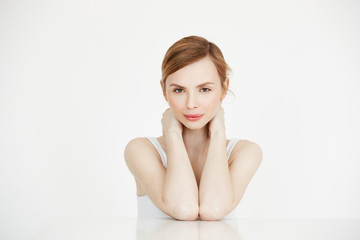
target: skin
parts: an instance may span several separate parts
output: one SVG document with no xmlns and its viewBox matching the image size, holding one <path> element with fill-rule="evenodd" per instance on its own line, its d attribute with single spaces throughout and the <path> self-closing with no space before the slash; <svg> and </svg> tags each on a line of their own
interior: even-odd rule
<svg viewBox="0 0 360 240">
<path fill-rule="evenodd" d="M 162 81 L 160 82 L 165 100 L 168 102 L 170 107 L 163 114 L 162 122 L 163 130 L 163 136 L 158 139 L 166 148 L 165 140 L 167 134 L 174 132 L 181 134 L 191 163 L 196 174 L 195 175 L 198 185 L 199 183 L 201 174 L 206 158 L 210 141 L 211 132 L 219 130 L 225 132 L 224 115 L 224 111 L 221 105 L 222 101 L 225 97 L 226 93 L 222 85 L 215 66 L 209 56 L 199 61 L 189 65 L 168 76 L 165 87 Z M 193 122 L 185 118 L 184 114 L 205 114 L 200 120 Z M 226 79 L 227 87 L 230 80 Z M 208 84 L 197 87 L 204 83 Z"/>
<path fill-rule="evenodd" d="M 158 138 L 167 155 L 168 161 L 167 168 L 162 166 L 161 159 L 157 151 L 149 141 L 143 138 L 137 138 L 130 141 L 125 150 L 125 160 L 136 180 L 138 195 L 143 195 L 147 194 L 156 206 L 169 215 L 180 220 L 219 220 L 232 211 L 237 205 L 241 199 L 249 182 L 261 163 L 263 153 L 257 144 L 246 140 L 241 140 L 236 144 L 227 162 L 226 148 L 228 141 L 225 135 L 224 110 L 221 105 L 226 93 L 222 85 L 215 66 L 210 57 L 206 57 L 187 66 L 168 76 L 165 86 L 161 81 L 164 98 L 169 104 L 169 108 L 165 110 L 161 119 L 163 135 Z M 192 121 L 185 118 L 184 114 L 204 114 L 200 120 Z M 230 81 L 226 78 L 227 87 Z"/>
<path fill-rule="evenodd" d="M 210 141 L 209 134 L 216 129 L 225 130 L 223 115 L 223 110 L 221 106 L 222 101 L 225 97 L 226 92 L 223 88 L 215 66 L 210 58 L 207 57 L 199 61 L 189 65 L 168 76 L 165 90 L 163 82 L 160 83 L 162 87 L 165 100 L 169 103 L 170 108 L 164 112 L 162 121 L 163 127 L 163 133 L 166 137 L 166 133 L 172 131 L 177 131 L 182 133 L 183 139 L 188 153 L 192 158 L 200 155 L 203 156 L 207 153 L 207 149 Z M 200 120 L 193 122 L 186 119 L 184 114 L 205 114 Z M 197 88 L 197 86 L 206 82 L 210 83 Z M 184 87 L 172 86 L 172 84 L 177 84 Z M 229 80 L 227 79 L 225 84 L 229 85 Z M 219 116 L 215 117 L 219 111 Z"/>
</svg>

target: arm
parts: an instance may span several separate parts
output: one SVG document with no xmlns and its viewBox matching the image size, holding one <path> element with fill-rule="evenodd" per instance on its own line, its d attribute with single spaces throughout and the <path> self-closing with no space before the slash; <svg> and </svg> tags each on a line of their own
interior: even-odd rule
<svg viewBox="0 0 360 240">
<path fill-rule="evenodd" d="M 178 219 L 191 220 L 195 220 L 198 216 L 199 211 L 198 198 L 198 189 L 194 173 L 188 157 L 186 149 L 181 134 L 177 133 L 169 133 L 165 139 L 167 150 L 167 167 L 163 193 L 164 202 L 171 210 Z"/>
<path fill-rule="evenodd" d="M 182 153 L 172 146 L 178 146 L 180 140 L 175 137 L 170 137 L 167 147 L 171 153 L 168 160 L 168 170 L 163 166 L 156 150 L 150 142 L 144 138 L 136 138 L 130 141 L 125 148 L 124 155 L 126 163 L 137 182 L 146 193 L 153 203 L 162 211 L 176 219 L 183 220 L 195 220 L 198 216 L 197 186 L 193 186 L 191 175 L 187 165 L 183 163 L 186 162 L 186 158 L 182 158 Z M 178 155 L 177 157 L 172 157 L 172 155 Z"/>
<path fill-rule="evenodd" d="M 125 159 L 128 166 L 135 178 L 155 205 L 164 212 L 173 217 L 180 220 L 195 220 L 198 216 L 199 211 L 198 198 L 198 190 L 196 181 L 185 147 L 182 137 L 182 130 L 181 125 L 177 120 L 170 109 L 164 112 L 162 122 L 168 160 L 167 169 L 163 166 L 156 150 L 149 141 L 143 138 L 138 138 L 130 141 L 125 150 Z"/>
<path fill-rule="evenodd" d="M 226 141 L 225 132 L 219 131 L 211 135 L 209 148 L 206 160 L 201 177 L 199 194 L 200 202 L 200 219 L 207 220 L 219 219 L 231 211 L 231 206 L 233 206 L 234 199 L 233 188 L 230 176 L 229 167 L 226 154 Z"/>
<path fill-rule="evenodd" d="M 247 186 L 258 168 L 262 160 L 262 152 L 260 147 L 255 143 L 248 141 L 241 143 L 237 143 L 232 152 L 229 160 L 231 164 L 228 163 L 226 153 L 226 142 L 224 120 L 224 113 L 222 107 L 218 113 L 210 122 L 209 129 L 210 143 L 207 158 L 203 170 L 199 188 L 200 212 L 200 218 L 203 220 L 218 220 L 222 218 L 230 212 L 237 206 L 243 195 Z"/>
<path fill-rule="evenodd" d="M 221 135 L 223 134 L 214 135 L 214 140 L 210 140 L 210 147 L 204 168 L 200 184 L 200 219 L 205 220 L 218 220 L 222 218 L 232 211 L 238 204 L 242 198 L 250 181 L 262 162 L 262 150 L 255 142 L 246 141 L 243 143 L 237 143 L 232 152 L 230 160 L 231 162 L 230 167 L 223 155 L 225 147 L 221 144 L 216 146 L 216 143 L 222 143 L 223 141 Z"/>
</svg>

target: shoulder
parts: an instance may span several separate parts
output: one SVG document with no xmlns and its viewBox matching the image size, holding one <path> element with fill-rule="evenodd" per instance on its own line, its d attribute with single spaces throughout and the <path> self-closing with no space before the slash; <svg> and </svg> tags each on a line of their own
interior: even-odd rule
<svg viewBox="0 0 360 240">
<path fill-rule="evenodd" d="M 232 154 L 232 160 L 237 160 L 242 159 L 242 161 L 250 161 L 254 163 L 255 165 L 259 165 L 261 162 L 263 157 L 263 153 L 261 148 L 257 143 L 247 140 L 239 140 L 234 147 Z"/>
<path fill-rule="evenodd" d="M 262 150 L 260 146 L 256 143 L 249 140 L 239 140 L 236 144 L 234 148 L 235 149 L 239 150 L 252 149 L 253 151 L 262 152 Z"/>
<path fill-rule="evenodd" d="M 153 145 L 147 138 L 143 137 L 138 137 L 129 141 L 126 146 L 124 151 L 124 155 L 126 162 L 127 162 L 131 161 L 134 157 L 139 156 L 148 156 L 149 154 L 153 155 L 152 154 L 156 155 L 157 152 Z"/>
<path fill-rule="evenodd" d="M 148 140 L 144 137 L 136 137 L 138 138 L 131 139 L 127 144 L 125 148 L 125 154 L 131 152 L 136 149 L 138 149 L 140 147 L 147 147 L 148 145 Z"/>
<path fill-rule="evenodd" d="M 135 147 L 141 146 L 145 146 L 148 145 L 148 141 L 149 142 L 145 137 L 137 137 L 135 138 L 130 140 L 126 146 L 125 150 Z"/>
<path fill-rule="evenodd" d="M 162 181 L 165 175 L 165 168 L 162 164 L 161 158 L 153 144 L 146 138 L 142 137 L 131 139 L 126 146 L 124 151 L 124 155 L 125 161 L 130 171 L 133 175 L 136 181 L 137 191 L 138 196 L 145 195 L 152 191 L 153 186 L 150 185 L 153 184 L 159 186 L 159 181 Z"/>
</svg>

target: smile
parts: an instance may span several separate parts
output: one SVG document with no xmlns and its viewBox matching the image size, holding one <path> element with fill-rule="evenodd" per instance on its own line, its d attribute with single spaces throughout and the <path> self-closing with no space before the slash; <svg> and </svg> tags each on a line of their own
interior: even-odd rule
<svg viewBox="0 0 360 240">
<path fill-rule="evenodd" d="M 190 121 L 196 121 L 200 119 L 201 119 L 201 117 L 205 114 L 198 114 L 190 115 L 186 115 L 184 114 L 185 117 Z"/>
</svg>

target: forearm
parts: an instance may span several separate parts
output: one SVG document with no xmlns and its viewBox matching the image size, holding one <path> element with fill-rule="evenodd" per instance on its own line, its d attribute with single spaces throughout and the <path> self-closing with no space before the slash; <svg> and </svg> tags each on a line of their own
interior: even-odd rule
<svg viewBox="0 0 360 240">
<path fill-rule="evenodd" d="M 200 218 L 203 215 L 210 216 L 215 218 L 226 214 L 233 202 L 233 190 L 229 170 L 226 151 L 226 137 L 224 132 L 220 131 L 211 135 L 209 148 L 205 164 L 202 173 L 199 189 L 200 213 Z"/>
<path fill-rule="evenodd" d="M 176 215 L 184 217 L 184 214 L 188 216 L 192 213 L 196 211 L 196 217 L 199 211 L 198 196 L 198 189 L 194 173 L 188 157 L 187 153 L 181 134 L 170 133 L 166 136 L 165 141 L 167 149 L 167 167 L 163 192 L 163 197 L 164 203 L 168 206 L 170 211 Z"/>
</svg>

